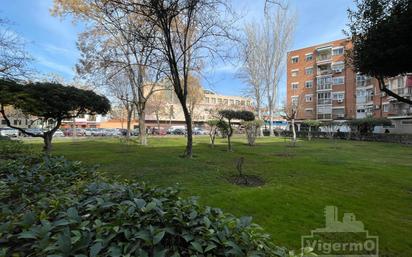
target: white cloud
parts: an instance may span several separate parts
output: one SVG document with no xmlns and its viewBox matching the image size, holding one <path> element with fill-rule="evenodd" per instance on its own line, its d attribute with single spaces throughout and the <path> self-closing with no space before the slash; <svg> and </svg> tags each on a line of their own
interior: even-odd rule
<svg viewBox="0 0 412 257">
<path fill-rule="evenodd" d="M 35 58 L 35 62 L 39 65 L 40 65 L 48 69 L 47 72 L 51 71 L 54 72 L 60 72 L 65 74 L 66 75 L 73 77 L 75 76 L 74 68 L 63 64 L 57 63 L 43 56 L 37 55 L 33 58 Z"/>
</svg>

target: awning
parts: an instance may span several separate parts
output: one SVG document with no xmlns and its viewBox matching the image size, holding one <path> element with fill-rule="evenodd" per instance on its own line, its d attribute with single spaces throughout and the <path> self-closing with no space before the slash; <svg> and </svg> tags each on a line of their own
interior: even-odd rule
<svg viewBox="0 0 412 257">
<path fill-rule="evenodd" d="M 412 87 L 412 75 L 408 75 L 406 81 L 406 87 Z"/>
</svg>

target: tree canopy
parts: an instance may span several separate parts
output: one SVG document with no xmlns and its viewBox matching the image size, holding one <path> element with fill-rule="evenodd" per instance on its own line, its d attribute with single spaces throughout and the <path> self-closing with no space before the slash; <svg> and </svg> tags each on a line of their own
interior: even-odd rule
<svg viewBox="0 0 412 257">
<path fill-rule="evenodd" d="M 45 150 L 49 152 L 51 145 L 51 140 L 54 133 L 60 126 L 63 120 L 74 118 L 82 114 L 106 114 L 110 109 L 110 102 L 106 97 L 101 96 L 90 90 L 85 90 L 70 86 L 65 86 L 57 83 L 45 82 L 41 82 L 22 84 L 12 80 L 8 80 L 0 79 L 0 111 L 8 126 L 16 129 L 25 134 L 32 136 L 43 137 L 45 142 Z M 48 124 L 50 128 L 41 135 L 34 134 L 29 132 L 23 128 L 11 125 L 9 118 L 5 110 L 5 106 L 12 106 L 16 109 L 20 109 L 23 114 L 35 116 L 44 124 Z"/>
<path fill-rule="evenodd" d="M 356 10 L 349 10 L 349 31 L 351 35 L 353 44 L 353 50 L 349 52 L 348 59 L 357 72 L 377 78 L 379 81 L 380 89 L 400 101 L 412 104 L 411 100 L 401 97 L 390 90 L 384 83 L 385 78 L 391 77 L 412 72 L 412 38 L 410 34 L 412 30 L 412 1 L 408 0 L 356 0 Z"/>
</svg>

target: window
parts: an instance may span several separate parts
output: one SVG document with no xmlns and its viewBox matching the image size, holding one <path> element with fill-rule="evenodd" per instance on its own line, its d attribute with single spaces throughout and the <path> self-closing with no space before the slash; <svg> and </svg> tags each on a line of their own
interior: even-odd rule
<svg viewBox="0 0 412 257">
<path fill-rule="evenodd" d="M 206 103 L 209 103 L 210 101 L 209 97 L 206 97 L 205 100 Z"/>
<path fill-rule="evenodd" d="M 312 102 L 313 94 L 309 94 L 305 95 L 305 101 L 308 102 Z"/>
<path fill-rule="evenodd" d="M 228 105 L 228 99 L 224 99 L 224 105 Z"/>
<path fill-rule="evenodd" d="M 234 100 L 232 98 L 230 101 L 230 105 L 234 105 Z"/>
<path fill-rule="evenodd" d="M 297 77 L 299 72 L 299 71 L 297 68 L 296 70 L 292 70 L 291 72 L 291 76 L 293 77 Z"/>
<path fill-rule="evenodd" d="M 236 100 L 236 105 L 240 105 L 240 101 L 238 100 Z"/>
<path fill-rule="evenodd" d="M 305 87 L 308 88 L 312 88 L 313 86 L 313 81 L 309 80 L 311 81 L 306 81 L 305 83 Z"/>
<path fill-rule="evenodd" d="M 340 77 L 334 77 L 333 80 L 333 85 L 340 85 L 344 84 L 344 77 L 342 76 Z"/>
<path fill-rule="evenodd" d="M 6 125 L 6 120 L 1 120 L 1 123 L 2 125 Z"/>
<path fill-rule="evenodd" d="M 337 73 L 339 73 L 343 72 L 344 68 L 344 63 L 342 62 L 338 62 L 340 63 L 336 63 L 332 64 L 332 70 Z"/>
<path fill-rule="evenodd" d="M 318 104 L 331 104 L 331 93 L 329 92 L 326 92 L 322 93 L 318 93 L 317 100 L 318 98 Z"/>
<path fill-rule="evenodd" d="M 333 100 L 342 101 L 344 100 L 344 97 L 345 93 L 343 92 L 335 92 L 332 94 L 332 98 Z"/>
<path fill-rule="evenodd" d="M 344 47 L 335 47 L 337 48 L 333 48 L 332 51 L 332 55 L 334 56 L 339 55 L 343 55 L 344 51 Z"/>
<path fill-rule="evenodd" d="M 298 56 L 295 56 L 291 57 L 291 62 L 294 63 L 298 63 L 299 59 L 299 57 Z"/>
<path fill-rule="evenodd" d="M 292 96 L 291 98 L 291 102 L 292 106 L 297 106 L 298 104 L 298 102 L 299 96 Z"/>
<path fill-rule="evenodd" d="M 219 105 L 220 103 L 221 105 L 223 101 L 220 97 L 218 100 Z"/>
<path fill-rule="evenodd" d="M 313 108 L 306 108 L 305 111 L 306 112 L 309 114 L 312 114 L 313 112 Z"/>
<path fill-rule="evenodd" d="M 383 112 L 389 112 L 389 104 L 383 104 Z"/>
<path fill-rule="evenodd" d="M 307 67 L 309 68 L 305 68 L 305 74 L 308 75 L 312 75 L 313 73 L 313 68 L 311 67 Z"/>
<path fill-rule="evenodd" d="M 297 90 L 298 88 L 298 84 L 300 83 L 296 82 L 292 82 L 294 83 L 291 83 L 291 86 L 293 90 Z"/>
<path fill-rule="evenodd" d="M 215 104 L 216 104 L 216 98 L 212 98 L 212 103 Z"/>
<path fill-rule="evenodd" d="M 309 53 L 305 55 L 305 60 L 308 61 L 312 61 L 313 59 L 313 54 L 311 53 Z"/>
<path fill-rule="evenodd" d="M 332 81 L 332 77 L 330 76 L 322 76 L 317 78 L 317 89 L 320 90 L 329 90 L 331 89 Z"/>
</svg>

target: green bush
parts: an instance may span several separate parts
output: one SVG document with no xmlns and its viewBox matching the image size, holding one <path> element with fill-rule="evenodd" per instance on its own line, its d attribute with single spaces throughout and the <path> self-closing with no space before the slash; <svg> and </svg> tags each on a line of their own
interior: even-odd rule
<svg viewBox="0 0 412 257">
<path fill-rule="evenodd" d="M 18 140 L 14 140 L 6 139 L 5 140 L 1 139 L 0 142 L 0 160 L 3 159 L 3 160 L 10 159 L 16 159 L 22 157 L 27 156 L 32 154 L 31 148 L 27 145 L 23 144 L 22 142 Z"/>
<path fill-rule="evenodd" d="M 34 161 L 30 158 L 8 161 L 0 166 L 0 224 L 0 256 L 157 256 L 286 256 L 286 251 L 271 244 L 269 235 L 262 232 L 260 227 L 251 223 L 251 218 L 236 218 L 217 209 L 208 207 L 202 207 L 192 198 L 187 199 L 179 197 L 179 191 L 174 188 L 163 189 L 151 187 L 141 183 L 109 182 L 97 176 L 94 170 L 85 167 L 78 162 L 72 162 L 56 157 L 47 157 Z"/>
</svg>

